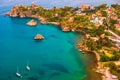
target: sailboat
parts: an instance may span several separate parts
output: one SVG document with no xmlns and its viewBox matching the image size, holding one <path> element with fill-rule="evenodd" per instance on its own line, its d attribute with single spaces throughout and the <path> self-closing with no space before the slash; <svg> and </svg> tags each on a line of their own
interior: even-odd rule
<svg viewBox="0 0 120 80">
<path fill-rule="evenodd" d="M 30 71 L 30 68 L 27 61 L 26 69 L 29 71 Z"/>
<path fill-rule="evenodd" d="M 16 76 L 22 78 L 22 76 L 19 72 L 18 67 L 17 68 Z"/>
</svg>

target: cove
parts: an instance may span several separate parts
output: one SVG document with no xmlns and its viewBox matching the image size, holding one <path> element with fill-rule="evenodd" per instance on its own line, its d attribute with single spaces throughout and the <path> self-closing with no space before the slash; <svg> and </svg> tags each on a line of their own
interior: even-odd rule
<svg viewBox="0 0 120 80">
<path fill-rule="evenodd" d="M 82 35 L 76 33 L 70 32 L 62 32 L 57 26 L 49 25 L 41 25 L 38 20 L 38 25 L 35 27 L 30 27 L 25 24 L 32 18 L 13 18 L 2 16 L 0 16 L 1 25 L 0 28 L 0 37 L 1 35 L 0 44 L 0 80 L 16 80 L 18 79 L 15 74 L 17 67 L 19 68 L 19 73 L 21 73 L 23 77 L 22 80 L 83 80 L 86 76 L 87 75 L 85 71 L 86 71 L 86 64 L 84 61 L 83 55 L 76 49 L 76 43 L 81 39 Z M 42 34 L 45 38 L 44 40 L 40 41 L 35 41 L 34 38 L 34 36 L 38 33 Z M 27 61 L 29 61 L 29 65 L 31 68 L 30 72 L 26 70 L 25 67 L 27 63 Z"/>
<path fill-rule="evenodd" d="M 4 17 L 2 14 L 10 10 L 13 6 L 23 3 L 26 5 L 30 5 L 33 0 L 0 0 L 0 38 L 0 80 L 83 80 L 87 75 L 86 70 L 86 66 L 85 59 L 81 53 L 76 49 L 76 43 L 80 40 L 82 36 L 80 34 L 69 32 L 70 33 L 65 33 L 60 30 L 57 26 L 49 25 L 43 25 L 39 24 L 35 27 L 30 27 L 25 24 L 30 20 L 32 19 L 28 18 L 16 18 Z M 34 0 L 34 2 L 46 8 L 51 8 L 55 6 L 58 7 L 62 7 L 68 5 L 68 6 L 79 7 L 80 5 L 85 3 L 93 5 L 97 5 L 105 3 L 109 5 L 115 3 L 120 3 L 120 0 L 99 0 L 101 1 L 95 0 L 93 1 L 87 0 L 42 0 Z M 42 34 L 45 38 L 45 40 L 41 41 L 34 41 L 34 36 L 38 33 Z M 17 67 L 19 68 L 19 72 L 22 74 L 23 78 L 21 79 L 17 78 L 15 74 L 16 72 Z M 29 70 L 28 72 L 25 67 L 27 63 L 28 61 L 31 68 L 30 72 Z M 90 59 L 88 61 L 90 64 L 90 62 L 94 57 Z M 89 80 L 90 78 L 86 79 Z"/>
</svg>

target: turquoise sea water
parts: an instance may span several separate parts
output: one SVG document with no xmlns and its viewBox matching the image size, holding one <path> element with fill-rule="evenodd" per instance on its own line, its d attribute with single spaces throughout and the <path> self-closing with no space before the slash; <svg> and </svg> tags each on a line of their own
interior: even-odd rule
<svg viewBox="0 0 120 80">
<path fill-rule="evenodd" d="M 35 27 L 30 27 L 25 24 L 32 18 L 13 18 L 7 17 L 2 15 L 3 13 L 8 11 L 14 5 L 20 3 L 30 4 L 33 0 L 23 0 L 0 0 L 0 80 L 83 80 L 86 76 L 86 69 L 87 65 L 84 61 L 85 59 L 83 55 L 75 48 L 76 43 L 81 39 L 81 35 L 76 33 L 68 32 L 69 33 L 63 32 L 57 27 L 52 25 L 41 25 L 38 20 L 38 25 Z M 67 5 L 77 6 L 82 3 L 86 3 L 85 1 L 75 0 L 55 0 L 57 1 L 51 0 L 34 0 L 36 3 L 48 8 L 53 7 L 53 5 L 60 7 L 64 7 L 62 6 Z M 90 1 L 87 0 L 87 3 L 94 4 L 96 5 L 108 1 L 108 4 L 115 3 L 118 1 L 110 0 L 103 0 L 96 2 Z M 34 36 L 38 33 L 42 34 L 45 38 L 45 40 L 39 41 L 34 41 Z M 22 79 L 16 77 L 16 75 L 15 75 L 17 67 L 19 68 L 19 73 L 21 73 L 23 77 Z M 28 62 L 31 69 L 32 70 L 28 71 L 25 68 Z"/>
<path fill-rule="evenodd" d="M 17 67 L 19 68 L 19 72 L 22 74 L 23 78 L 22 80 L 34 80 L 35 77 L 35 80 L 81 80 L 86 76 L 85 71 L 85 64 L 84 66 L 83 60 L 79 53 L 75 47 L 75 42 L 79 39 L 77 38 L 82 36 L 79 35 L 78 37 L 77 34 L 75 33 L 65 33 L 60 30 L 56 26 L 50 25 L 43 25 L 39 24 L 35 27 L 30 27 L 25 24 L 31 19 L 29 18 L 25 18 L 19 19 L 21 18 L 13 18 L 1 16 L 0 19 L 1 23 L 0 30 L 0 37 L 1 35 L 0 44 L 0 80 L 16 80 L 17 78 L 15 74 Z M 45 38 L 45 40 L 41 41 L 34 41 L 34 36 L 38 33 L 42 34 Z M 29 63 L 30 68 L 31 66 L 31 71 L 27 71 L 25 68 L 25 67 L 28 61 Z"/>
</svg>

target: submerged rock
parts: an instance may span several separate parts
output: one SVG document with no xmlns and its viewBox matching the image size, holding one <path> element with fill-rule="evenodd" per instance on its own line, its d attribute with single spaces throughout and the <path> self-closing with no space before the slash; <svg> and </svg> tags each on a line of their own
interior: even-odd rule
<svg viewBox="0 0 120 80">
<path fill-rule="evenodd" d="M 38 73 L 40 76 L 44 76 L 45 75 L 45 71 L 43 70 L 39 70 Z"/>
<path fill-rule="evenodd" d="M 30 20 L 27 24 L 27 25 L 32 26 L 36 26 L 37 24 L 38 23 L 34 20 Z"/>
<path fill-rule="evenodd" d="M 29 77 L 28 80 L 38 80 L 38 78 L 36 77 Z"/>
<path fill-rule="evenodd" d="M 43 40 L 44 38 L 41 34 L 37 34 L 34 38 L 34 40 Z"/>
<path fill-rule="evenodd" d="M 61 75 L 61 73 L 57 72 L 55 72 L 51 74 L 50 77 L 50 78 Z"/>
<path fill-rule="evenodd" d="M 59 72 L 66 73 L 70 73 L 68 69 L 62 64 L 55 63 L 52 63 L 48 64 L 44 64 L 43 66 L 47 67 L 51 70 L 55 70 Z M 54 73 L 54 75 L 55 75 L 55 74 Z"/>
</svg>

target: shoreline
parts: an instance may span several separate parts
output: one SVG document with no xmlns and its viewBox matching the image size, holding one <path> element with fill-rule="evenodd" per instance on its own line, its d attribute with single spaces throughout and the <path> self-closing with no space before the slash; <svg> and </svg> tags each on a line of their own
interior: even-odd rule
<svg viewBox="0 0 120 80">
<path fill-rule="evenodd" d="M 32 18 L 36 19 L 40 21 L 40 23 L 44 25 L 44 24 L 48 24 L 49 26 L 49 24 L 57 26 L 55 27 L 60 27 L 63 32 L 76 32 L 78 31 L 68 30 L 66 31 L 62 30 L 62 25 L 61 27 L 60 23 L 54 22 L 50 22 L 46 21 L 46 19 L 40 16 L 39 17 L 37 16 L 33 16 L 31 17 L 26 17 L 28 18 Z M 92 52 L 93 53 L 94 53 L 96 58 L 98 62 L 95 64 L 99 64 L 99 61 L 100 57 L 98 53 L 96 52 Z M 84 48 L 78 48 L 78 45 L 77 48 L 80 52 L 81 50 L 84 51 L 85 55 L 86 54 L 91 51 L 84 50 Z M 85 37 L 85 33 L 81 31 L 79 32 L 83 35 L 83 39 Z M 4 13 L 5 16 L 8 16 L 10 15 L 8 11 L 7 13 Z M 99 65 L 97 66 L 93 68 L 95 68 L 99 67 Z M 88 73 L 88 77 L 90 75 L 88 71 L 87 75 Z M 17 16 L 17 17 L 22 18 L 22 17 Z M 11 17 L 12 17 L 14 16 L 9 16 Z M 90 73 L 92 72 L 91 70 Z M 24 18 L 26 18 L 25 16 Z M 81 40 L 82 40 L 82 39 L 81 38 Z M 94 72 L 93 73 L 94 75 Z M 93 77 L 93 76 L 92 75 L 92 77 Z M 101 77 L 102 77 L 102 76 L 101 75 Z"/>
<path fill-rule="evenodd" d="M 42 25 L 46 24 L 50 25 L 48 24 L 55 25 L 56 27 L 60 27 L 61 29 L 61 26 L 56 24 L 56 21 L 55 23 L 53 22 L 44 22 L 44 19 L 46 18 L 39 18 L 35 17 L 31 16 L 33 17 L 26 17 L 29 18 L 33 18 L 39 20 L 41 24 L 44 24 Z M 96 56 L 97 63 L 94 64 L 97 64 L 96 67 L 92 67 L 95 68 L 98 68 L 99 66 L 100 61 L 99 63 L 100 58 L 99 54 L 97 52 L 93 52 L 91 53 L 95 54 L 95 58 Z M 87 52 L 91 52 L 91 51 L 84 50 L 84 48 L 78 48 L 78 45 L 76 45 L 76 46 L 80 53 L 81 51 L 85 53 L 83 54 L 90 54 Z M 91 73 L 95 74 L 96 73 L 90 70 L 86 70 L 88 71 L 87 75 L 88 74 L 88 78 L 90 74 L 89 73 L 93 72 Z M 85 33 L 83 32 L 80 33 L 83 35 L 83 39 L 85 37 Z M 76 32 L 74 31 L 65 31 L 61 30 L 64 32 Z M 22 17 L 16 16 L 20 18 Z M 102 76 L 98 76 L 101 77 L 102 79 Z M 94 78 L 93 75 L 92 77 Z M 26 18 L 25 16 L 24 18 Z M 92 66 L 92 64 L 90 65 Z M 6 15 L 5 14 L 5 16 L 6 16 Z M 7 16 L 8 16 L 8 15 L 7 14 Z M 10 15 L 10 17 L 11 17 L 11 16 Z M 42 23 L 41 22 L 42 20 Z M 81 40 L 82 42 L 82 39 Z M 86 79 L 85 78 L 85 80 L 86 80 Z"/>
<path fill-rule="evenodd" d="M 101 74 L 97 72 L 96 73 L 97 67 L 97 59 L 94 57 L 96 57 L 94 53 L 88 53 L 86 54 L 87 53 L 84 54 L 86 58 L 87 55 L 87 59 L 88 58 L 86 63 L 87 63 L 88 66 L 86 70 L 87 76 L 84 80 L 96 80 L 94 79 L 98 80 L 102 80 L 102 74 Z"/>
<path fill-rule="evenodd" d="M 91 79 L 90 80 L 94 80 L 94 78 L 96 77 L 96 78 L 99 77 L 99 79 L 96 80 L 106 80 L 105 75 L 103 73 L 99 72 L 101 70 L 101 67 L 102 66 L 100 61 L 100 56 L 99 53 L 96 52 L 96 51 L 90 51 L 90 50 L 86 50 L 86 47 L 81 44 L 81 42 L 80 42 L 80 44 L 77 45 L 77 47 L 79 51 L 82 52 L 83 54 L 92 54 L 92 56 L 89 57 L 91 57 L 94 56 L 92 59 L 94 61 L 90 64 L 88 63 L 88 65 L 90 65 L 90 67 L 89 66 L 87 72 L 88 72 L 88 77 L 85 78 L 85 80 L 88 80 L 90 76 Z M 83 38 L 81 41 L 84 41 L 84 39 L 86 39 L 85 36 Z M 96 74 L 97 76 L 95 76 Z M 95 57 L 95 58 L 94 57 Z M 94 59 L 93 58 L 94 58 Z M 103 70 L 103 69 L 102 70 Z"/>
<path fill-rule="evenodd" d="M 22 5 L 14 6 L 11 11 L 4 14 L 5 15 L 12 17 L 16 17 L 25 18 L 25 17 L 34 18 L 40 20 L 40 23 L 43 24 L 51 24 L 61 28 L 62 31 L 65 32 L 78 32 L 82 34 L 83 34 L 83 38 L 82 38 L 81 42 L 79 42 L 76 46 L 80 52 L 81 51 L 83 53 L 94 53 L 95 57 L 97 61 L 97 63 L 96 61 L 97 66 L 95 66 L 96 70 L 96 72 L 103 74 L 105 74 L 102 72 L 104 68 L 103 69 L 102 65 L 103 67 L 102 62 L 106 61 L 107 63 L 106 57 L 108 58 L 109 56 L 105 53 L 109 50 L 111 50 L 111 53 L 109 54 L 113 54 L 115 50 L 116 52 L 117 53 L 113 55 L 117 55 L 118 47 L 115 47 L 116 44 L 111 41 L 110 37 L 112 37 L 114 40 L 114 35 L 109 34 L 105 31 L 108 31 L 109 28 L 108 23 L 109 23 L 108 18 L 110 14 L 111 11 L 115 13 L 115 8 L 114 10 L 111 6 L 110 8 L 112 9 L 109 9 L 106 4 L 103 4 L 99 6 L 95 7 L 90 5 L 84 4 L 81 5 L 81 8 L 76 9 L 76 8 L 67 7 L 67 6 L 63 8 L 58 8 L 46 9 L 40 6 L 36 5 L 33 3 L 32 2 L 31 6 L 26 6 Z M 110 57 L 108 61 L 112 60 L 111 59 Z M 112 61 L 119 59 L 117 58 Z M 100 9 L 103 8 L 103 10 Z M 116 16 L 115 19 L 117 19 Z M 106 22 L 106 23 L 103 22 L 107 21 Z M 102 56 L 100 55 L 101 53 L 102 55 Z M 113 56 L 112 56 L 113 58 L 115 57 Z M 119 51 L 118 53 L 120 53 Z M 89 10 L 86 10 L 87 9 Z M 88 14 L 90 15 L 87 15 Z M 114 18 L 114 15 L 113 16 Z M 119 23 L 120 25 L 120 22 Z M 111 47 L 113 48 L 110 48 Z"/>
</svg>

